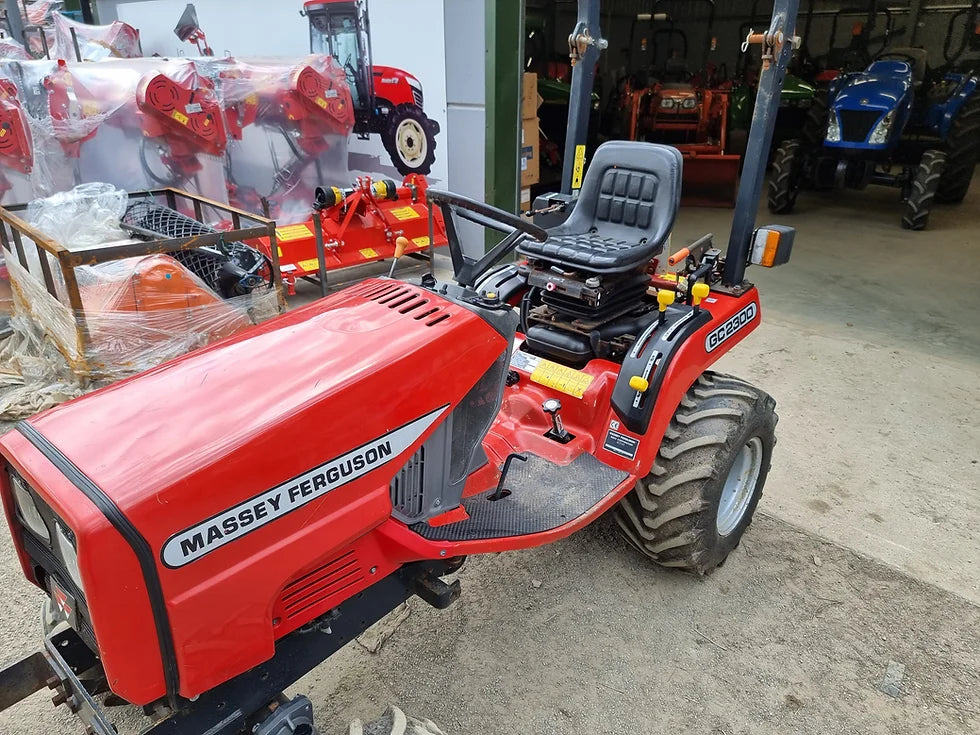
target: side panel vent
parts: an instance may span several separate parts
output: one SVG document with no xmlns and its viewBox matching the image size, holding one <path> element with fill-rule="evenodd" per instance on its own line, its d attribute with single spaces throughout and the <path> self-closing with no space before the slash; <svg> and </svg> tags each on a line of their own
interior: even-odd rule
<svg viewBox="0 0 980 735">
<path fill-rule="evenodd" d="M 276 606 L 276 616 L 288 620 L 302 614 L 327 599 L 364 580 L 364 575 L 354 551 L 350 551 L 288 584 L 284 589 Z"/>
<path fill-rule="evenodd" d="M 424 514 L 424 491 L 425 447 L 423 444 L 393 478 L 390 484 L 391 500 L 393 509 L 399 517 L 408 522 L 412 522 L 422 518 Z"/>
</svg>

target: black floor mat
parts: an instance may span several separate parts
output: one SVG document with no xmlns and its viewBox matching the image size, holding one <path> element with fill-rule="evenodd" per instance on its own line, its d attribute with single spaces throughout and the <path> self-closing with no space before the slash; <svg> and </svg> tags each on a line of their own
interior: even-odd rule
<svg viewBox="0 0 980 735">
<path fill-rule="evenodd" d="M 461 541 L 533 534 L 556 528 L 580 516 L 597 504 L 628 476 L 627 472 L 607 467 L 590 454 L 582 454 L 567 466 L 560 466 L 540 457 L 528 454 L 528 462 L 512 461 L 505 485 L 513 494 L 496 501 L 487 500 L 492 492 L 464 499 L 463 504 L 470 517 L 466 520 L 435 528 L 423 523 L 413 525 L 413 530 L 430 540 Z"/>
</svg>

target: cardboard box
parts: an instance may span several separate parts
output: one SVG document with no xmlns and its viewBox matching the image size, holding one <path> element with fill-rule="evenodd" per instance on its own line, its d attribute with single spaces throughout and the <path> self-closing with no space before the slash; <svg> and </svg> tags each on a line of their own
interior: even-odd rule
<svg viewBox="0 0 980 735">
<path fill-rule="evenodd" d="M 539 140 L 538 119 L 534 118 L 522 120 L 521 157 L 521 171 L 520 184 L 523 189 L 540 181 Z"/>
<path fill-rule="evenodd" d="M 537 90 L 537 73 L 523 73 L 521 104 L 521 116 L 522 120 L 532 119 L 537 117 L 537 111 L 539 104 L 539 98 Z"/>
</svg>

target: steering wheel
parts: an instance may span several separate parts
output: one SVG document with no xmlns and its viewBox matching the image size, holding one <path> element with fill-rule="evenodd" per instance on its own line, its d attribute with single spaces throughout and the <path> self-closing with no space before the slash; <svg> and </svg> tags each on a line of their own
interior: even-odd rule
<svg viewBox="0 0 980 735">
<path fill-rule="evenodd" d="M 439 206 L 444 216 L 447 238 L 453 265 L 454 279 L 461 286 L 471 286 L 484 274 L 525 239 L 530 238 L 540 242 L 546 242 L 549 236 L 546 230 L 519 216 L 455 193 L 429 188 L 426 192 L 427 203 Z M 454 217 L 454 215 L 488 229 L 503 233 L 505 237 L 480 259 L 475 261 L 464 256 Z"/>
</svg>

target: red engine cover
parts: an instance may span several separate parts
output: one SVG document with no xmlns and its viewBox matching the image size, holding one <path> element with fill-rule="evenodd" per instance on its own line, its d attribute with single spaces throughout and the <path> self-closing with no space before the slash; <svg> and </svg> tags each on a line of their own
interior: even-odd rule
<svg viewBox="0 0 980 735">
<path fill-rule="evenodd" d="M 396 564 L 383 555 L 371 532 L 391 517 L 388 484 L 395 473 L 507 347 L 504 338 L 474 313 L 414 286 L 370 280 L 209 347 L 39 415 L 29 422 L 108 496 L 149 543 L 162 586 L 179 669 L 180 695 L 193 697 L 273 656 L 275 639 L 304 621 L 295 617 L 297 593 L 314 585 L 334 586 L 353 556 L 361 558 L 363 573 L 343 589 L 348 596 L 394 570 Z M 0 451 L 75 532 L 85 597 L 111 688 L 131 702 L 144 705 L 165 694 L 162 660 L 145 583 L 135 555 L 94 504 L 17 431 L 0 439 Z M 324 467 L 328 490 L 304 500 L 318 485 L 303 479 Z M 311 617 L 329 608 L 304 607 L 304 614 Z M 27 577 L 34 574 L 21 551 Z M 385 451 L 377 441 L 392 436 Z M 9 488 L 1 488 L 9 510 Z"/>
</svg>

